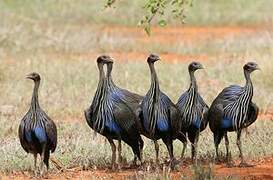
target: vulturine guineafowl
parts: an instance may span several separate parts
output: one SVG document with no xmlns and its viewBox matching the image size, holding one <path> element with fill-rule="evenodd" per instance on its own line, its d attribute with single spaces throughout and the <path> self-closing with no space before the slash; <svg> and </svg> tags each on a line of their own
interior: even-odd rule
<svg viewBox="0 0 273 180">
<path fill-rule="evenodd" d="M 219 158 L 218 147 L 224 135 L 225 140 L 226 150 L 226 156 L 228 165 L 233 165 L 229 162 L 231 162 L 231 156 L 229 150 L 229 142 L 227 134 L 228 131 L 237 131 L 237 145 L 239 149 L 241 161 L 240 166 L 242 167 L 249 166 L 245 161 L 242 150 L 241 143 L 241 135 L 242 129 L 247 127 L 253 123 L 257 119 L 259 108 L 252 102 L 253 92 L 253 85 L 250 76 L 251 73 L 259 68 L 257 64 L 253 62 L 248 62 L 250 63 L 245 64 L 243 68 L 246 81 L 245 87 L 243 87 L 236 85 L 232 85 L 222 90 L 222 91 L 216 98 L 213 102 L 209 110 L 208 116 L 210 128 L 214 135 L 214 140 L 216 151 L 216 156 Z"/>
<path fill-rule="evenodd" d="M 151 85 L 149 90 L 145 96 L 141 104 L 140 108 L 138 112 L 142 127 L 145 136 L 153 140 L 155 144 L 156 158 L 156 163 L 159 163 L 158 155 L 159 151 L 159 146 L 156 140 L 162 139 L 168 150 L 170 158 L 170 164 L 172 168 L 175 164 L 175 159 L 173 153 L 173 141 L 179 133 L 181 126 L 180 122 L 181 118 L 179 111 L 175 105 L 172 102 L 167 95 L 162 92 L 159 87 L 159 83 L 156 72 L 154 67 L 154 63 L 161 59 L 156 55 L 152 54 L 148 57 L 147 62 L 149 66 L 151 74 Z"/>
<path fill-rule="evenodd" d="M 203 67 L 200 63 L 196 62 L 193 62 L 189 64 L 188 69 L 190 77 L 190 86 L 188 90 L 181 95 L 177 103 L 177 105 L 180 111 L 182 118 L 182 130 L 181 128 L 182 134 L 177 138 L 183 142 L 183 148 L 181 156 L 182 159 L 183 157 L 185 152 L 187 141 L 187 136 L 191 143 L 192 149 L 192 160 L 196 160 L 197 146 L 198 141 L 199 137 L 199 133 L 205 129 L 208 123 L 207 118 L 204 117 L 206 116 L 208 109 L 208 107 L 201 96 L 198 91 L 198 88 L 195 76 L 194 77 L 194 72 L 199 69 L 203 69 Z"/>
<path fill-rule="evenodd" d="M 135 114 L 137 110 L 143 98 L 144 97 L 137 94 L 121 88 L 115 85 L 115 84 L 113 81 L 112 77 L 113 61 L 109 61 L 107 64 L 107 73 L 106 77 L 111 89 L 113 89 L 112 93 L 116 94 L 122 102 L 126 104 Z M 120 162 L 121 160 L 121 143 L 119 140 L 118 149 L 118 158 Z M 141 154 L 142 156 L 143 142 L 143 141 L 140 136 L 139 141 L 139 142 Z M 134 163 L 135 165 L 137 158 L 136 154 L 135 153 Z M 139 128 L 141 127 L 137 126 L 138 131 L 141 129 Z M 139 124 L 135 124 L 138 125 L 140 125 Z M 136 118 L 138 118 L 137 116 Z M 135 122 L 137 123 L 137 121 Z"/>
<path fill-rule="evenodd" d="M 103 56 L 98 57 L 97 62 L 100 73 L 99 84 L 95 96 L 91 105 L 85 112 L 86 121 L 90 127 L 107 138 L 111 146 L 112 152 L 112 168 L 115 169 L 116 159 L 116 148 L 115 144 L 113 140 L 122 140 L 131 147 L 135 155 L 140 159 L 140 141 L 141 137 L 136 126 L 136 116 L 132 109 L 122 100 L 122 96 L 112 83 L 112 79 L 108 77 L 106 79 L 103 69 L 103 65 L 107 63 L 112 63 L 112 59 L 108 56 L 103 55 Z M 107 74 L 110 74 L 110 69 L 109 68 Z"/>
<path fill-rule="evenodd" d="M 19 134 L 20 142 L 24 150 L 28 153 L 32 153 L 34 155 L 34 159 L 35 175 L 37 172 L 36 164 L 37 160 L 37 154 L 39 154 L 41 158 L 40 169 L 40 173 L 43 174 L 43 168 L 45 163 L 48 170 L 49 166 L 49 162 L 50 152 L 52 153 L 55 151 L 57 143 L 57 129 L 55 124 L 48 116 L 40 107 L 38 99 L 38 91 L 41 79 L 39 74 L 35 73 L 31 73 L 26 77 L 33 80 L 35 84 L 32 97 L 30 109 L 26 114 L 21 121 L 19 128 Z"/>
</svg>

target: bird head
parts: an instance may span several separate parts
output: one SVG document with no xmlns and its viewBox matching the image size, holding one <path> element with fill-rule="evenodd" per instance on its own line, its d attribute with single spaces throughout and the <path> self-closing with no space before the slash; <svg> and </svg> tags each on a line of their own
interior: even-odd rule
<svg viewBox="0 0 273 180">
<path fill-rule="evenodd" d="M 243 68 L 244 70 L 250 73 L 256 70 L 260 70 L 260 69 L 257 63 L 253 62 L 249 62 L 245 64 Z"/>
<path fill-rule="evenodd" d="M 98 65 L 100 63 L 105 64 L 109 63 L 113 63 L 113 60 L 110 56 L 106 55 L 102 55 L 98 57 L 97 60 Z"/>
<path fill-rule="evenodd" d="M 31 79 L 35 82 L 37 82 L 41 80 L 40 75 L 38 73 L 34 72 L 29 74 L 26 76 L 26 78 Z"/>
<path fill-rule="evenodd" d="M 204 68 L 201 63 L 197 62 L 193 61 L 195 62 L 190 63 L 188 67 L 189 71 L 195 71 L 199 69 L 204 69 Z"/>
<path fill-rule="evenodd" d="M 160 58 L 158 55 L 154 54 L 150 54 L 148 58 L 147 59 L 148 64 L 149 63 L 153 63 L 161 59 Z"/>
</svg>

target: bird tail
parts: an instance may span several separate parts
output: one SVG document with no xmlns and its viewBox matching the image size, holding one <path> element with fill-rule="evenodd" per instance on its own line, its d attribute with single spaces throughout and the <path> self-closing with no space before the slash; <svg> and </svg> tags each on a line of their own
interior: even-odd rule
<svg viewBox="0 0 273 180">
<path fill-rule="evenodd" d="M 254 122 L 255 122 L 257 118 L 259 113 L 259 109 L 257 105 L 253 103 L 251 103 L 249 107 L 246 119 L 244 124 L 244 128 L 245 128 L 249 126 Z"/>
<path fill-rule="evenodd" d="M 89 109 L 86 109 L 84 112 L 85 118 L 89 126 L 91 125 L 90 120 L 90 114 L 89 116 L 90 112 L 89 114 Z"/>
</svg>

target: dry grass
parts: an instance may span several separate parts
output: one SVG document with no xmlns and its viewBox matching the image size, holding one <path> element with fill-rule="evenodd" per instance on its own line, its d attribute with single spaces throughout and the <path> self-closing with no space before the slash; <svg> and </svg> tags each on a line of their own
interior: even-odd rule
<svg viewBox="0 0 273 180">
<path fill-rule="evenodd" d="M 57 123 L 59 132 L 59 142 L 57 150 L 54 156 L 60 160 L 66 167 L 79 166 L 86 168 L 100 167 L 110 163 L 110 157 L 111 153 L 109 145 L 101 138 L 94 140 L 92 138 L 92 132 L 83 119 L 83 110 L 89 105 L 95 90 L 97 83 L 97 72 L 94 60 L 68 59 L 64 60 L 60 59 L 55 60 L 49 59 L 44 55 L 35 55 L 35 57 L 30 56 L 27 60 L 9 60 L 1 66 L 3 76 L 1 80 L 1 90 L 2 114 L 0 124 L 1 154 L 5 154 L 0 158 L 1 168 L 2 171 L 18 170 L 25 170 L 30 169 L 33 160 L 31 156 L 26 154 L 20 146 L 17 136 L 17 130 L 20 120 L 28 108 L 31 96 L 33 83 L 31 81 L 24 79 L 25 74 L 34 71 L 40 72 L 43 79 L 40 92 L 40 100 L 42 106 Z M 224 68 L 221 62 L 211 61 L 216 63 L 209 63 L 206 70 L 197 73 L 200 91 L 209 104 L 217 93 L 225 86 L 231 83 L 236 83 L 243 84 L 243 77 L 241 67 L 238 67 L 238 63 L 233 62 Z M 139 93 L 143 94 L 148 90 L 150 78 L 148 69 L 146 63 L 123 63 L 115 62 L 114 77 L 117 84 L 121 86 Z M 244 139 L 244 150 L 248 159 L 273 155 L 272 147 L 271 135 L 273 132 L 272 125 L 272 121 L 260 119 L 250 128 L 250 135 Z M 183 63 L 171 64 L 162 62 L 158 64 L 157 68 L 162 88 L 174 101 L 179 97 L 180 93 L 186 89 L 188 85 L 188 76 L 185 70 L 187 65 Z M 262 108 L 262 112 L 272 107 L 272 93 L 269 91 L 273 88 L 267 84 L 271 79 L 267 73 L 271 69 L 266 69 L 273 64 L 261 60 L 257 63 L 261 64 L 263 71 L 254 73 L 255 97 L 255 101 Z M 201 159 L 213 158 L 214 150 L 212 135 L 208 128 L 202 135 L 200 139 L 199 151 Z M 145 148 L 145 159 L 148 160 L 154 156 L 153 144 L 146 139 Z M 128 146 L 124 146 L 124 156 L 127 162 L 132 160 L 132 153 Z M 238 155 L 238 151 L 235 145 L 235 136 L 232 132 L 231 144 L 232 154 Z M 175 141 L 175 152 L 176 156 L 180 155 L 182 147 L 181 143 Z M 167 151 L 163 144 L 161 144 L 161 157 L 167 157 Z M 98 146 L 99 142 L 105 145 Z"/>
<path fill-rule="evenodd" d="M 93 139 L 92 132 L 84 121 L 83 110 L 89 106 L 97 85 L 97 71 L 95 61 L 96 56 L 103 53 L 124 52 L 142 53 L 148 55 L 149 52 L 166 53 L 172 53 L 178 55 L 194 55 L 206 54 L 207 60 L 197 59 L 203 63 L 206 69 L 196 73 L 199 85 L 199 89 L 205 100 L 210 104 L 217 94 L 226 86 L 230 84 L 244 84 L 242 66 L 246 61 L 254 59 L 261 67 L 262 71 L 253 73 L 254 89 L 254 100 L 261 109 L 261 113 L 272 112 L 273 92 L 272 94 L 273 82 L 272 72 L 273 64 L 272 58 L 273 52 L 273 35 L 271 26 L 249 33 L 243 33 L 227 35 L 220 37 L 210 36 L 200 40 L 191 42 L 185 42 L 182 35 L 180 40 L 173 43 L 157 43 L 146 38 L 147 42 L 136 39 L 141 35 L 133 33 L 112 32 L 105 29 L 105 22 L 130 25 L 134 24 L 138 18 L 134 13 L 129 16 L 135 18 L 108 18 L 125 11 L 128 6 L 127 2 L 122 1 L 121 11 L 107 10 L 106 15 L 97 16 L 95 9 L 103 3 L 99 3 L 93 7 L 93 1 L 82 0 L 79 4 L 74 1 L 55 1 L 51 0 L 46 2 L 36 1 L 25 1 L 21 4 L 16 1 L 6 1 L 0 2 L 1 15 L 0 28 L 0 121 L 0 165 L 0 170 L 6 172 L 17 170 L 29 170 L 32 165 L 32 157 L 26 154 L 20 146 L 17 131 L 20 121 L 29 106 L 33 83 L 24 78 L 27 73 L 34 71 L 39 72 L 42 76 L 42 81 L 40 93 L 40 104 L 57 123 L 59 134 L 59 141 L 57 151 L 54 155 L 67 167 L 78 166 L 89 169 L 110 164 L 110 148 L 103 138 Z M 271 12 L 266 9 L 271 6 L 263 6 L 264 1 L 259 1 L 257 7 L 249 3 L 250 9 L 242 12 L 242 16 L 235 16 L 234 13 L 243 9 L 243 4 L 250 1 L 242 0 L 233 10 L 229 5 L 226 11 L 218 11 L 215 17 L 211 15 L 212 11 L 205 11 L 209 14 L 201 14 L 200 7 L 194 6 L 194 13 L 189 15 L 189 20 L 194 24 L 203 24 L 208 21 L 212 24 L 221 24 L 220 20 L 224 17 L 223 24 L 231 17 L 235 18 L 231 24 L 265 22 L 270 23 L 272 19 Z M 125 63 L 119 61 L 115 62 L 114 71 L 115 82 L 120 86 L 141 94 L 145 94 L 150 84 L 150 75 L 144 59 L 136 55 L 135 60 Z M 187 64 L 191 59 L 185 61 L 169 63 L 164 60 L 156 65 L 162 89 L 176 102 L 179 96 L 188 86 Z M 273 131 L 272 121 L 260 119 L 249 129 L 250 135 L 244 138 L 244 150 L 248 159 L 256 158 L 273 155 L 271 135 Z M 214 151 L 211 131 L 207 130 L 201 135 L 199 148 L 200 158 L 207 159 L 213 157 Z M 145 160 L 154 157 L 153 145 L 149 140 L 145 140 Z M 123 154 L 127 162 L 133 159 L 130 148 L 124 145 Z M 235 143 L 235 135 L 231 132 L 231 152 L 237 157 L 238 153 Z M 182 146 L 180 142 L 175 142 L 175 154 L 179 157 Z M 250 12 L 255 12 L 256 8 L 260 10 L 253 20 L 250 20 Z M 161 157 L 167 157 L 167 149 L 160 144 L 162 150 Z M 208 3 L 205 9 L 212 9 L 212 4 Z M 217 1 L 214 9 L 220 6 Z M 263 10 L 264 16 L 258 13 Z M 223 144 L 220 149 L 224 151 Z M 168 36 L 173 34 L 166 32 Z M 98 147 L 98 143 L 104 144 Z M 188 149 L 187 156 L 190 154 Z M 42 5 L 38 3 L 46 3 Z"/>
</svg>

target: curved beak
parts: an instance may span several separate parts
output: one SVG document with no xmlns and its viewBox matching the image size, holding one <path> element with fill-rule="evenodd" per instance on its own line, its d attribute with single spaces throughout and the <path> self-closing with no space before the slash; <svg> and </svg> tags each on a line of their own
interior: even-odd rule
<svg viewBox="0 0 273 180">
<path fill-rule="evenodd" d="M 111 56 L 108 60 L 108 63 L 113 63 L 114 61 L 114 60 Z"/>
<path fill-rule="evenodd" d="M 29 74 L 24 78 L 29 79 L 33 79 L 32 74 Z"/>
<path fill-rule="evenodd" d="M 203 65 L 201 63 L 199 69 L 205 69 Z"/>
<path fill-rule="evenodd" d="M 257 70 L 261 70 L 259 66 L 258 66 L 254 69 Z"/>
<path fill-rule="evenodd" d="M 161 61 L 162 60 L 158 55 L 155 60 L 155 63 L 157 61 Z"/>
</svg>

